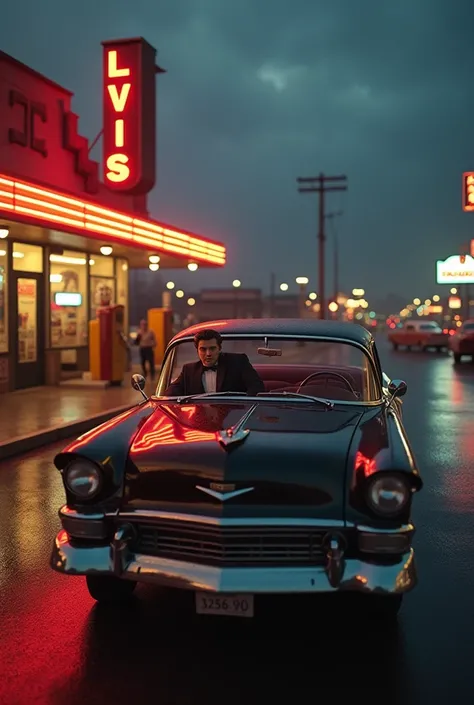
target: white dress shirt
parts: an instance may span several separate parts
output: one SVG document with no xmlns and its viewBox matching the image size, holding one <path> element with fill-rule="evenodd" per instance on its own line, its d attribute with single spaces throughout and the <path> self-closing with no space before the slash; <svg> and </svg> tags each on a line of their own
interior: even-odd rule
<svg viewBox="0 0 474 705">
<path fill-rule="evenodd" d="M 213 370 L 205 370 L 202 377 L 202 381 L 204 389 L 206 393 L 215 393 L 217 390 L 217 371 Z"/>
</svg>

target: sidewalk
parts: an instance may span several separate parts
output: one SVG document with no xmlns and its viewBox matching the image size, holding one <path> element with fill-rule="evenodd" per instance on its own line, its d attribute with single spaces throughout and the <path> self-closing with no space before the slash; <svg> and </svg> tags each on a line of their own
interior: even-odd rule
<svg viewBox="0 0 474 705">
<path fill-rule="evenodd" d="M 140 393 L 132 389 L 130 382 L 131 373 L 127 373 L 122 387 L 96 388 L 75 386 L 39 387 L 0 395 L 0 460 L 20 454 L 57 441 L 77 436 L 135 405 L 142 399 Z M 149 383 L 146 390 L 148 394 L 153 393 L 154 385 Z"/>
</svg>

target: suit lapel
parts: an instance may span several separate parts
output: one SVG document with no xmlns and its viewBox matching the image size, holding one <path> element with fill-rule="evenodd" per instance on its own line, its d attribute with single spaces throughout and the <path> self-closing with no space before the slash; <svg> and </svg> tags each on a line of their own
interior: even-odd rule
<svg viewBox="0 0 474 705">
<path fill-rule="evenodd" d="M 202 376 L 203 372 L 202 370 L 202 366 L 200 362 L 197 362 L 193 370 L 191 394 L 195 394 L 204 393 L 204 388 L 202 380 Z"/>
<path fill-rule="evenodd" d="M 223 391 L 222 387 L 223 385 L 226 373 L 226 362 L 225 357 L 222 353 L 219 358 L 218 366 L 217 370 L 216 391 L 218 392 Z"/>
</svg>

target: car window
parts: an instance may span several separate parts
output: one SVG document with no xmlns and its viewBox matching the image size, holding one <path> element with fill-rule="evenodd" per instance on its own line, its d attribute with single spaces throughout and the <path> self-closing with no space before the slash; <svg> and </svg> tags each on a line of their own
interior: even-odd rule
<svg viewBox="0 0 474 705">
<path fill-rule="evenodd" d="M 468 323 L 463 325 L 463 331 L 470 331 L 474 330 L 474 323 Z"/>
<path fill-rule="evenodd" d="M 424 324 L 420 324 L 420 330 L 425 331 L 438 332 L 442 332 L 440 327 L 435 323 L 422 323 Z"/>
<path fill-rule="evenodd" d="M 358 392 L 358 401 L 376 401 L 380 399 L 381 391 L 368 354 L 361 349 L 349 343 L 308 340 L 304 341 L 275 339 L 268 339 L 268 347 L 278 350 L 281 354 L 273 356 L 260 355 L 257 349 L 266 347 L 264 339 L 224 339 L 222 352 L 237 353 L 245 353 L 266 383 L 266 389 L 286 389 L 290 391 L 313 372 L 329 371 L 344 376 Z M 197 361 L 197 353 L 192 341 L 183 341 L 176 346 L 172 358 L 168 359 L 163 368 L 163 379 L 158 382 L 157 394 L 162 394 L 170 380 L 176 379 L 184 364 Z M 311 382 L 311 390 L 308 384 L 307 392 L 317 396 L 316 385 L 326 384 L 329 390 L 334 391 L 335 387 L 344 388 L 344 382 L 341 378 L 318 375 Z M 328 396 L 322 386 L 320 396 Z M 340 397 L 347 399 L 342 393 Z"/>
</svg>

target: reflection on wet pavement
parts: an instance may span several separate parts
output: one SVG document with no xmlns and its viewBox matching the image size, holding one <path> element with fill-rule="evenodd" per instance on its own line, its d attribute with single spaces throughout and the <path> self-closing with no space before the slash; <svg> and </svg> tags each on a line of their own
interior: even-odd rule
<svg viewBox="0 0 474 705">
<path fill-rule="evenodd" d="M 474 542 L 474 434 L 471 427 L 474 409 L 474 366 L 468 364 L 456 369 L 447 355 L 392 352 L 381 343 L 381 358 L 388 376 L 405 379 L 409 388 L 404 405 L 404 421 L 424 476 L 425 489 L 417 498 L 415 516 L 418 532 L 415 542 L 420 578 L 418 589 L 406 598 L 396 630 L 366 622 L 360 610 L 351 614 L 351 601 L 323 598 L 313 603 L 289 600 L 282 615 L 280 602 L 268 603 L 258 620 L 199 620 L 193 613 L 192 595 L 178 596 L 140 585 L 134 607 L 116 612 L 97 608 L 88 594 L 82 578 L 67 578 L 50 571 L 48 562 L 52 539 L 59 525 L 56 511 L 64 499 L 58 472 L 52 469 L 51 458 L 65 443 L 3 463 L 0 472 L 0 620 L 2 627 L 0 697 L 1 705 L 76 705 L 146 703 L 179 704 L 244 703 L 335 701 L 343 697 L 353 702 L 416 705 L 471 701 L 471 672 L 474 655 L 472 628 L 474 621 L 474 584 L 472 549 Z"/>
</svg>

